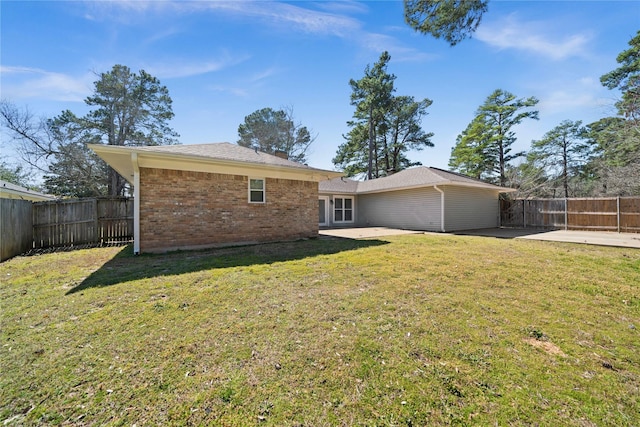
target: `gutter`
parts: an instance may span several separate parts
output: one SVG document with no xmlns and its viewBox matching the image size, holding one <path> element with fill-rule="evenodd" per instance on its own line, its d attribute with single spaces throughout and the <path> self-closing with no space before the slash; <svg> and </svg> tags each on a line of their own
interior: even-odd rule
<svg viewBox="0 0 640 427">
<path fill-rule="evenodd" d="M 441 225 L 441 229 L 440 231 L 444 233 L 445 231 L 445 198 L 444 191 L 440 189 L 437 185 L 434 185 L 433 188 L 440 193 L 441 197 L 441 212 L 440 217 L 441 215 L 441 222 L 440 220 Z"/>
</svg>

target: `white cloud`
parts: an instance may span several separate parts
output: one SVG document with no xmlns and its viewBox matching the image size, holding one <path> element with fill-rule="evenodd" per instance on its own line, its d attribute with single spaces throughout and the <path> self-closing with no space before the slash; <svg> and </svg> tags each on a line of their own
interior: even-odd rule
<svg viewBox="0 0 640 427">
<path fill-rule="evenodd" d="M 152 64 L 145 67 L 146 71 L 159 78 L 174 78 L 187 77 L 204 74 L 221 70 L 241 63 L 249 59 L 249 55 L 239 55 L 233 56 L 225 52 L 217 59 L 204 62 L 190 63 L 183 61 L 174 60 L 169 64 Z"/>
<path fill-rule="evenodd" d="M 10 66 L 0 66 L 0 73 L 2 73 L 3 87 L 3 96 L 13 100 L 32 98 L 37 98 L 58 101 L 65 101 L 80 102 L 92 92 L 92 83 L 95 79 L 95 75 L 89 72 L 79 77 L 34 68 Z"/>
<path fill-rule="evenodd" d="M 561 60 L 575 56 L 584 56 L 586 48 L 592 36 L 586 34 L 572 34 L 561 37 L 553 36 L 547 25 L 537 22 L 522 22 L 515 15 L 511 15 L 502 20 L 483 24 L 478 29 L 475 35 L 477 39 L 500 49 L 513 49 L 531 52 L 555 60 Z"/>
<path fill-rule="evenodd" d="M 591 90 L 601 90 L 603 87 L 599 79 L 595 78 L 591 76 L 588 76 L 577 79 L 577 82 L 585 88 L 587 88 Z"/>
<path fill-rule="evenodd" d="M 324 1 L 316 3 L 316 6 L 326 11 L 337 13 L 366 13 L 369 9 L 367 5 L 359 1 L 345 0 L 340 0 L 338 1 Z"/>
<path fill-rule="evenodd" d="M 165 39 L 170 38 L 182 32 L 183 31 L 175 27 L 171 27 L 166 29 L 161 30 L 144 40 L 144 44 L 152 44 Z"/>
<path fill-rule="evenodd" d="M 231 13 L 267 19 L 270 24 L 284 24 L 288 29 L 292 25 L 297 29 L 308 33 L 332 35 L 343 37 L 360 27 L 359 21 L 342 15 L 312 10 L 285 3 L 273 2 L 258 2 L 252 1 L 248 2 L 238 1 L 215 1 L 211 2 L 195 2 L 173 3 L 174 7 L 183 12 L 194 12 L 204 10 L 226 11 Z"/>
<path fill-rule="evenodd" d="M 154 2 L 150 1 L 134 0 L 127 0 L 123 1 L 85 1 L 83 2 L 86 7 L 86 11 L 84 11 L 84 18 L 91 21 L 100 21 L 111 20 L 122 23 L 129 24 L 134 24 L 136 20 L 135 17 L 148 12 L 154 7 Z M 156 6 L 163 2 L 157 2 Z"/>
<path fill-rule="evenodd" d="M 215 85 L 207 86 L 207 89 L 215 92 L 228 93 L 238 97 L 248 97 L 251 93 L 244 87 L 237 87 L 229 86 Z"/>
<path fill-rule="evenodd" d="M 235 85 L 219 85 L 221 84 L 207 86 L 207 89 L 215 92 L 226 93 L 243 98 L 248 97 L 258 89 L 263 86 L 265 80 L 268 80 L 270 77 L 279 73 L 281 69 L 277 67 L 270 67 L 254 73 L 246 77 L 238 79 Z"/>
<path fill-rule="evenodd" d="M 602 86 L 597 78 L 589 75 L 580 75 L 582 71 L 576 71 L 575 73 L 548 75 L 538 81 L 531 81 L 526 85 L 529 92 L 534 94 L 540 101 L 537 107 L 540 112 L 541 117 L 553 115 L 566 115 L 566 119 L 576 120 L 578 119 L 591 120 L 594 115 L 607 115 L 608 107 L 614 103 L 608 97 L 608 90 Z"/>
<path fill-rule="evenodd" d="M 599 107 L 603 106 L 603 102 L 592 93 L 578 90 L 574 91 L 566 90 L 556 90 L 545 95 L 540 101 L 538 105 L 539 110 L 543 113 L 551 114 L 574 111 L 579 109 Z"/>
<path fill-rule="evenodd" d="M 391 52 L 393 62 L 422 61 L 433 58 L 434 56 L 424 52 L 419 51 L 413 48 L 403 46 L 396 38 L 384 34 L 374 33 L 364 33 L 359 36 L 359 43 L 368 50 L 374 52 L 378 52 L 387 51 Z"/>
<path fill-rule="evenodd" d="M 338 14 L 312 10 L 285 3 L 256 1 L 143 1 L 130 0 L 113 2 L 87 2 L 88 10 L 84 17 L 91 20 L 107 19 L 122 23 L 135 25 L 138 18 L 154 13 L 187 14 L 196 14 L 206 12 L 225 12 L 236 15 L 249 16 L 266 19 L 269 23 L 285 25 L 290 29 L 292 25 L 298 30 L 310 33 L 343 36 L 359 28 L 360 24 L 357 20 Z"/>
<path fill-rule="evenodd" d="M 426 60 L 429 56 L 412 48 L 404 47 L 396 38 L 383 34 L 369 32 L 363 29 L 363 24 L 360 20 L 350 17 L 348 13 L 366 13 L 369 9 L 361 3 L 353 2 L 330 2 L 306 3 L 324 10 L 315 10 L 288 3 L 259 1 L 186 1 L 182 2 L 160 1 L 138 1 L 130 0 L 121 2 L 98 2 L 89 6 L 94 9 L 90 19 L 99 16 L 103 19 L 109 19 L 133 25 L 139 20 L 153 13 L 180 14 L 225 13 L 232 15 L 255 18 L 284 31 L 295 31 L 324 36 L 333 36 L 353 41 L 369 51 L 389 50 L 395 52 L 394 59 L 403 60 Z M 159 33 L 156 37 L 160 38 L 173 33 Z M 393 33 L 398 29 L 388 29 Z"/>
<path fill-rule="evenodd" d="M 255 83 L 260 82 L 276 74 L 280 71 L 280 69 L 276 67 L 271 67 L 266 69 L 259 72 L 253 74 L 249 79 L 250 82 Z"/>
</svg>

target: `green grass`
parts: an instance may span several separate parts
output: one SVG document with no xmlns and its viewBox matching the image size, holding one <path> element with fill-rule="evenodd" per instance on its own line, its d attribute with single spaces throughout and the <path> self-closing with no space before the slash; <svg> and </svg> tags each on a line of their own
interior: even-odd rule
<svg viewBox="0 0 640 427">
<path fill-rule="evenodd" d="M 15 258 L 0 265 L 0 422 L 9 425 L 66 425 L 377 426 L 488 425 L 640 426 L 640 250 L 462 236 L 411 235 L 364 241 L 323 239 L 196 252 L 133 256 L 129 248 L 102 248 Z"/>
</svg>

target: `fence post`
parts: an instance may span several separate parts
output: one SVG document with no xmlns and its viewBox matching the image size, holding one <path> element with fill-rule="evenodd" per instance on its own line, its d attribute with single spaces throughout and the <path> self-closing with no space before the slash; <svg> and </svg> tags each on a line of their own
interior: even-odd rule
<svg viewBox="0 0 640 427">
<path fill-rule="evenodd" d="M 523 199 L 523 228 L 527 229 L 526 228 L 526 204 L 527 200 L 525 199 Z"/>
<path fill-rule="evenodd" d="M 617 196 L 617 231 L 619 234 L 621 229 L 620 226 L 621 213 L 620 210 L 620 196 Z"/>
<path fill-rule="evenodd" d="M 101 234 L 99 230 L 99 225 L 100 227 L 98 213 L 99 213 L 98 204 L 98 198 L 96 197 L 93 201 L 93 205 L 94 225 L 94 239 L 93 237 L 94 242 L 98 243 L 102 243 L 101 240 Z"/>
<path fill-rule="evenodd" d="M 564 211 L 565 211 L 565 231 L 568 230 L 568 200 L 566 197 L 564 201 L 565 206 L 563 207 L 565 207 Z"/>
</svg>

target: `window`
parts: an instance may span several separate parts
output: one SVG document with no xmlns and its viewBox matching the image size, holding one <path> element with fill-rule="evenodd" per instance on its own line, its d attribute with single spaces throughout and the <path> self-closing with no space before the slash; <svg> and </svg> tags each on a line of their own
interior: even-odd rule
<svg viewBox="0 0 640 427">
<path fill-rule="evenodd" d="M 265 203 L 265 179 L 249 179 L 249 203 Z"/>
<path fill-rule="evenodd" d="M 353 222 L 353 198 L 334 197 L 334 222 L 338 223 L 345 222 Z"/>
</svg>

